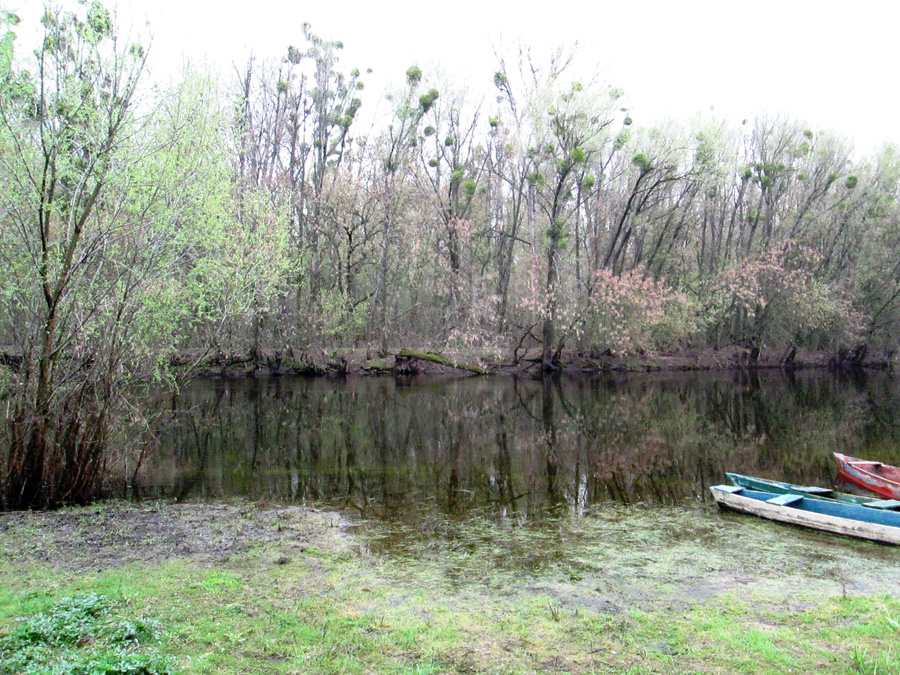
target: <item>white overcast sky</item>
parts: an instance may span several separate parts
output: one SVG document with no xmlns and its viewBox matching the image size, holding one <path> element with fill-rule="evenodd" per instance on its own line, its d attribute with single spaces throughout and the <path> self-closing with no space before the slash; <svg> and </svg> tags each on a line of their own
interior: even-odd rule
<svg viewBox="0 0 900 675">
<path fill-rule="evenodd" d="M 322 38 L 341 40 L 346 45 L 340 62 L 344 68 L 374 69 L 367 81 L 365 105 L 374 107 L 390 80 L 401 81 L 407 67 L 415 63 L 426 71 L 438 65 L 456 80 L 487 90 L 496 66 L 493 49 L 521 40 L 533 46 L 535 54 L 549 53 L 555 45 L 578 43 L 584 55 L 601 66 L 603 79 L 624 90 L 634 120 L 641 125 L 666 117 L 685 119 L 710 112 L 736 120 L 759 114 L 781 114 L 807 122 L 813 130 L 830 129 L 855 140 L 857 152 L 867 153 L 887 141 L 900 144 L 900 2 L 866 0 L 752 0 L 612 1 L 457 0 L 453 2 L 326 0 L 313 2 L 277 0 L 217 0 L 107 0 L 107 6 L 118 7 L 120 23 L 140 26 L 146 18 L 153 34 L 152 62 L 155 76 L 164 78 L 176 72 L 184 57 L 203 60 L 230 76 L 233 63 L 242 63 L 251 51 L 259 57 L 282 56 L 289 44 L 302 44 L 301 24 L 306 20 Z M 41 7 L 41 0 L 0 0 L 26 18 Z"/>
</svg>

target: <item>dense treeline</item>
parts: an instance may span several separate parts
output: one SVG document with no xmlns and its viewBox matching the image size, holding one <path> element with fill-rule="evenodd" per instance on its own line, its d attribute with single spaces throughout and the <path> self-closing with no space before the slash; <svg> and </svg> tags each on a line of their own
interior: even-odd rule
<svg viewBox="0 0 900 675">
<path fill-rule="evenodd" d="M 356 122 L 362 95 L 359 71 L 339 71 L 338 44 L 322 41 L 307 30 L 305 49 L 291 49 L 282 63 L 263 65 L 251 61 L 238 91 L 233 129 L 239 202 L 252 194 L 263 206 L 251 217 L 238 209 L 245 229 L 258 229 L 254 218 L 270 218 L 269 238 L 281 227 L 277 259 L 242 329 L 235 325 L 230 348 L 275 349 L 288 345 L 347 346 L 417 344 L 501 349 L 520 341 L 544 347 L 544 366 L 552 369 L 559 347 L 612 352 L 737 344 L 766 348 L 889 345 L 898 313 L 896 218 L 900 159 L 890 146 L 874 157 L 856 158 L 849 141 L 787 119 L 757 118 L 736 127 L 710 120 L 647 129 L 632 121 L 619 91 L 599 83 L 572 80 L 562 55 L 538 65 L 523 51 L 512 66 L 500 61 L 494 80 L 496 100 L 470 101 L 450 83 L 433 82 L 416 66 L 406 73 L 405 87 L 389 97 L 394 112 L 384 128 L 361 133 Z"/>
<path fill-rule="evenodd" d="M 630 118 L 622 92 L 598 81 L 577 80 L 563 51 L 542 63 L 525 50 L 497 62 L 493 98 L 481 101 L 413 66 L 390 97 L 390 119 L 364 130 L 360 111 L 373 95 L 364 90 L 364 74 L 339 62 L 342 44 L 317 37 L 307 24 L 277 63 L 249 59 L 230 82 L 191 71 L 169 90 L 146 86 L 147 48 L 122 42 L 105 7 L 96 2 L 71 9 L 47 8 L 43 41 L 32 56 L 16 50 L 15 15 L 0 10 L 0 341 L 5 346 L 4 393 L 8 400 L 2 454 L 3 507 L 62 503 L 93 494 L 104 471 L 112 439 L 130 438 L 124 481 L 132 480 L 162 418 L 147 419 L 133 406 L 135 388 L 150 375 L 173 383 L 172 354 L 310 352 L 324 348 L 363 347 L 382 352 L 405 344 L 510 353 L 513 346 L 541 347 L 545 369 L 555 369 L 562 348 L 611 353 L 739 344 L 753 348 L 891 346 L 900 308 L 900 264 L 897 217 L 900 158 L 891 146 L 874 157 L 856 157 L 848 141 L 788 119 L 757 118 L 736 127 L 713 119 L 649 128 Z"/>
</svg>

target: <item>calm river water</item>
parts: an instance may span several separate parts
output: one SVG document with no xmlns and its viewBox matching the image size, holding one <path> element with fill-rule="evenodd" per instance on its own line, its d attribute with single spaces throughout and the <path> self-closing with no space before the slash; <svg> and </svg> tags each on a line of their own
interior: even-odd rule
<svg viewBox="0 0 900 675">
<path fill-rule="evenodd" d="M 853 377 L 808 371 L 790 375 L 780 372 L 761 372 L 636 374 L 538 380 L 508 377 L 400 380 L 392 378 L 305 379 L 293 378 L 200 380 L 192 384 L 175 403 L 178 421 L 163 433 L 161 450 L 143 473 L 144 497 L 215 498 L 238 496 L 281 503 L 304 501 L 350 509 L 365 517 L 409 517 L 424 509 L 458 516 L 473 511 L 525 519 L 548 510 L 578 513 L 597 502 L 677 504 L 707 500 L 708 485 L 724 482 L 725 470 L 814 484 L 829 484 L 834 477 L 833 450 L 900 464 L 900 381 L 885 373 L 869 373 Z"/>
</svg>

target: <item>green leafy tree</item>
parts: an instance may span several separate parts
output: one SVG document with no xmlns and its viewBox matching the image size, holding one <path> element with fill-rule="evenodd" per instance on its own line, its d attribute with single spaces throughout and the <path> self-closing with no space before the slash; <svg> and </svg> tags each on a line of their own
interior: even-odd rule
<svg viewBox="0 0 900 675">
<path fill-rule="evenodd" d="M 147 59 L 141 45 L 122 45 L 114 32 L 110 12 L 96 1 L 80 12 L 48 7 L 42 19 L 44 37 L 35 54 L 34 71 L 15 70 L 9 33 L 3 38 L 4 68 L 0 97 L 0 132 L 3 136 L 2 169 L 15 188 L 4 195 L 4 245 L 18 275 L 9 300 L 25 310 L 28 332 L 21 344 L 25 345 L 24 392 L 19 398 L 8 451 L 4 490 L 7 506 L 25 507 L 46 501 L 57 501 L 82 488 L 72 482 L 95 482 L 99 476 L 92 468 L 103 462 L 100 448 L 106 433 L 109 392 L 95 386 L 63 387 L 82 368 L 89 368 L 92 355 L 81 349 L 87 323 L 103 308 L 97 303 L 89 308 L 82 307 L 92 279 L 108 272 L 98 265 L 108 247 L 117 243 L 97 214 L 104 204 L 107 185 L 118 177 L 120 155 L 132 117 L 137 84 Z M 74 476 L 65 465 L 73 460 L 88 467 L 88 476 Z M 46 472 L 51 463 L 62 464 L 62 470 L 49 481 Z M 61 451 L 67 456 L 54 458 Z"/>
<path fill-rule="evenodd" d="M 152 423 L 135 406 L 133 397 L 150 375 L 169 378 L 168 362 L 174 348 L 194 336 L 201 326 L 224 323 L 215 296 L 216 240 L 235 218 L 227 164 L 218 151 L 225 137 L 218 92 L 201 77 L 187 77 L 181 86 L 137 104 L 138 84 L 146 64 L 146 50 L 139 45 L 121 43 L 107 10 L 97 2 L 86 7 L 48 8 L 43 19 L 44 37 L 31 68 L 23 68 L 11 57 L 0 82 L 0 172 L 9 187 L 0 197 L 0 255 L 3 292 L 0 309 L 8 319 L 5 340 L 20 351 L 21 361 L 9 386 L 10 416 L 2 438 L 2 506 L 10 508 L 57 505 L 91 499 L 98 494 L 111 462 L 140 443 L 130 426 L 132 420 L 152 436 Z M 110 451 L 113 440 L 121 448 L 115 459 Z"/>
</svg>

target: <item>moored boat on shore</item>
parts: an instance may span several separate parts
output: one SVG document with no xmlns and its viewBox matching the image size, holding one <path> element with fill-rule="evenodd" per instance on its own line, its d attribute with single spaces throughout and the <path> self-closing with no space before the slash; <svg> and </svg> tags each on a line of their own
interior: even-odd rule
<svg viewBox="0 0 900 675">
<path fill-rule="evenodd" d="M 861 459 L 835 452 L 834 456 L 838 466 L 838 480 L 854 486 L 868 492 L 889 499 L 900 499 L 900 468 L 880 462 Z"/>
<path fill-rule="evenodd" d="M 869 508 L 865 506 L 822 500 L 796 494 L 779 494 L 730 485 L 711 486 L 711 492 L 721 508 L 754 515 L 768 519 L 832 533 L 896 545 L 900 545 L 900 513 L 894 511 Z"/>
<path fill-rule="evenodd" d="M 851 494 L 824 487 L 814 486 L 806 486 L 729 472 L 725 472 L 726 477 L 735 485 L 755 490 L 780 494 L 798 494 L 816 499 L 868 506 L 872 508 L 895 509 L 900 509 L 900 500 L 889 499 L 885 500 L 874 496 L 866 496 Z"/>
</svg>

